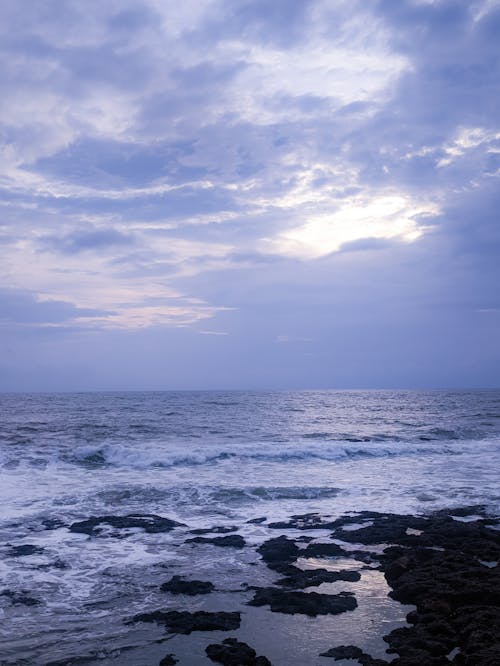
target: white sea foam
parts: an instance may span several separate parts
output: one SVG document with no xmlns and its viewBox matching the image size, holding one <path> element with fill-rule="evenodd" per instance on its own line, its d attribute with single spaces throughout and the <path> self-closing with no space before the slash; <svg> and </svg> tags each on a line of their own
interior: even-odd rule
<svg viewBox="0 0 500 666">
<path fill-rule="evenodd" d="M 344 441 L 326 441 L 304 442 L 283 444 L 259 442 L 245 445 L 238 444 L 230 447 L 226 444 L 222 446 L 190 446 L 188 451 L 185 444 L 181 446 L 170 443 L 148 443 L 139 450 L 135 447 L 114 443 L 76 447 L 69 456 L 64 456 L 65 461 L 93 465 L 104 464 L 142 469 L 150 467 L 167 467 L 185 465 L 202 465 L 228 460 L 240 461 L 251 460 L 275 462 L 296 462 L 312 460 L 341 461 L 356 458 L 372 458 L 402 456 L 455 456 L 480 450 L 483 456 L 500 450 L 500 439 L 484 441 L 444 441 L 424 443 L 420 442 L 372 442 L 361 444 L 357 442 L 348 444 Z"/>
</svg>

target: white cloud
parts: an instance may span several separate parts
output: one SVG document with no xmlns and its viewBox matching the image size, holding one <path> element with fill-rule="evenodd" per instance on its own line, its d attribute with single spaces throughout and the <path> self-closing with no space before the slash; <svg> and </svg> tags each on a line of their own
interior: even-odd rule
<svg viewBox="0 0 500 666">
<path fill-rule="evenodd" d="M 398 239 L 408 242 L 416 241 L 424 232 L 426 228 L 418 219 L 424 216 L 436 215 L 439 209 L 434 205 L 421 206 L 404 196 L 377 196 L 370 200 L 356 199 L 344 204 L 334 213 L 311 216 L 305 224 L 288 230 L 273 238 L 263 239 L 261 245 L 263 251 L 304 259 L 315 259 L 339 250 L 344 244 L 363 239 Z"/>
<path fill-rule="evenodd" d="M 446 156 L 439 161 L 437 167 L 444 167 L 449 165 L 470 151 L 484 145 L 488 152 L 498 152 L 498 147 L 489 145 L 496 141 L 500 140 L 500 133 L 492 131 L 479 127 L 460 127 L 457 132 L 454 139 L 443 147 Z"/>
</svg>

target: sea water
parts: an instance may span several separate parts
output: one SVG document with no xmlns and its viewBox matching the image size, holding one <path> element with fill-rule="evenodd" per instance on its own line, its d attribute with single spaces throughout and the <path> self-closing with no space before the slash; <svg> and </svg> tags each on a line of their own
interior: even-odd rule
<svg viewBox="0 0 500 666">
<path fill-rule="evenodd" d="M 151 647 L 162 632 L 156 627 L 125 624 L 132 614 L 161 607 L 190 610 L 232 610 L 243 584 L 272 584 L 275 577 L 261 563 L 254 548 L 277 533 L 265 527 L 268 522 L 311 511 L 334 517 L 362 510 L 414 513 L 481 503 L 492 513 L 499 510 L 500 391 L 305 391 L 297 392 L 148 392 L 49 394 L 0 394 L 0 664 L 88 663 L 150 664 L 177 643 L 185 664 L 209 663 L 202 649 L 210 641 L 204 634 Z M 307 657 L 333 645 L 332 631 L 340 642 L 349 642 L 353 614 L 317 619 L 286 616 L 248 607 L 239 635 L 271 658 L 268 633 L 281 637 L 281 647 L 274 648 L 274 663 L 328 663 L 329 659 Z M 390 603 L 376 571 L 366 571 L 359 586 L 342 583 L 342 589 L 356 591 L 359 605 L 356 629 L 383 656 L 374 638 L 406 614 Z M 186 524 L 184 530 L 148 535 L 140 527 L 93 537 L 69 531 L 71 523 L 93 516 L 122 515 L 130 513 L 158 514 Z M 236 526 L 249 546 L 240 550 L 187 543 L 187 529 Z M 168 599 L 158 586 L 173 574 L 215 582 L 219 592 L 202 598 Z M 13 547 L 30 544 L 39 549 L 31 555 L 15 556 Z M 14 603 L 12 593 L 36 599 L 37 604 Z M 264 516 L 267 520 L 259 524 L 246 522 Z"/>
</svg>

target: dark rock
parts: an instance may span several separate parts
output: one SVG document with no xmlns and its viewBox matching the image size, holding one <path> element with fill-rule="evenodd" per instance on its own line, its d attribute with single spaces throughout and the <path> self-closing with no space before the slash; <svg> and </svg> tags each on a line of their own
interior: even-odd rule
<svg viewBox="0 0 500 666">
<path fill-rule="evenodd" d="M 400 655 L 392 662 L 393 666 L 425 664 L 431 666 L 440 666 L 449 662 L 446 656 L 457 647 L 461 650 L 452 662 L 464 666 L 489 666 L 500 662 L 500 567 L 484 567 L 478 559 L 499 561 L 500 557 L 500 534 L 484 526 L 481 521 L 459 522 L 450 518 L 449 511 L 439 511 L 425 518 L 419 518 L 419 528 L 422 532 L 412 544 L 408 540 L 408 535 L 401 536 L 401 529 L 412 517 L 394 517 L 386 519 L 387 529 L 400 534 L 397 538 L 398 544 L 385 549 L 380 559 L 387 581 L 393 589 L 390 596 L 402 602 L 414 604 L 417 608 L 406 617 L 411 626 L 398 628 L 383 638 L 390 644 L 389 652 Z M 452 515 L 468 515 L 478 512 L 478 507 L 452 511 Z"/>
<path fill-rule="evenodd" d="M 257 657 L 255 650 L 246 644 L 238 641 L 234 638 L 227 638 L 220 644 L 212 644 L 207 646 L 206 651 L 207 656 L 213 661 L 228 666 L 272 666 L 267 658 L 262 656 Z"/>
<path fill-rule="evenodd" d="M 317 529 L 333 529 L 330 523 L 323 520 L 320 514 L 316 513 L 306 513 L 308 514 L 292 515 L 289 521 L 281 521 L 270 523 L 267 527 L 274 529 L 298 529 L 302 530 Z"/>
<path fill-rule="evenodd" d="M 290 520 L 271 523 L 267 526 L 274 529 L 292 529 L 307 530 L 328 529 L 335 530 L 345 526 L 370 520 L 381 516 L 382 514 L 376 512 L 364 511 L 351 515 L 345 516 L 332 520 L 327 520 L 318 513 L 310 513 L 291 516 Z M 386 515 L 396 515 L 394 514 L 383 514 Z"/>
<path fill-rule="evenodd" d="M 43 554 L 44 548 L 35 545 L 29 544 L 23 544 L 25 545 L 13 546 L 7 551 L 6 555 L 10 557 L 17 557 L 33 555 Z"/>
<path fill-rule="evenodd" d="M 338 526 L 334 534 L 335 537 L 343 541 L 355 543 L 361 543 L 365 545 L 380 544 L 404 543 L 411 544 L 418 543 L 418 536 L 406 534 L 408 528 L 419 530 L 425 525 L 425 520 L 411 516 L 399 516 L 392 514 L 376 514 L 364 512 L 358 516 L 358 523 L 361 519 L 365 520 L 369 517 L 373 524 L 364 526 L 354 530 L 346 530 L 342 528 L 350 523 L 339 524 L 345 522 L 341 520 L 337 521 Z"/>
<path fill-rule="evenodd" d="M 180 576 L 175 575 L 168 581 L 162 584 L 160 588 L 163 591 L 169 592 L 176 595 L 183 594 L 193 596 L 201 594 L 207 594 L 211 592 L 215 589 L 214 585 L 209 581 L 189 580 L 183 580 Z"/>
<path fill-rule="evenodd" d="M 234 532 L 238 530 L 239 528 L 235 526 L 218 526 L 211 528 L 200 528 L 189 530 L 189 533 L 199 535 L 207 534 L 211 533 L 222 534 Z"/>
<path fill-rule="evenodd" d="M 267 588 L 257 588 L 253 599 L 247 604 L 251 606 L 260 606 L 269 605 L 272 612 L 277 612 L 289 614 L 294 614 L 298 613 L 310 616 L 314 616 L 326 614 L 339 614 L 348 611 L 352 611 L 357 607 L 357 603 L 352 593 L 347 592 L 343 592 L 337 595 L 320 594 L 315 592 L 306 593 L 304 592 L 288 591 L 276 588 L 271 587 Z"/>
<path fill-rule="evenodd" d="M 194 543 L 203 543 L 210 544 L 221 547 L 226 547 L 241 548 L 245 547 L 246 543 L 241 535 L 228 535 L 230 536 L 216 537 L 211 538 L 209 537 L 201 537 L 201 536 L 185 540 L 187 544 L 189 542 Z"/>
<path fill-rule="evenodd" d="M 300 557 L 309 558 L 334 557 L 349 555 L 350 554 L 340 546 L 334 543 L 312 543 L 300 552 Z"/>
<path fill-rule="evenodd" d="M 442 515 L 443 516 L 447 516 L 451 515 L 461 517 L 468 517 L 472 515 L 480 515 L 484 513 L 485 509 L 485 505 L 468 505 L 470 506 L 461 507 L 454 509 L 450 510 L 446 509 L 434 512 L 434 516 Z"/>
<path fill-rule="evenodd" d="M 239 612 L 217 612 L 197 611 L 192 613 L 185 611 L 169 611 L 157 610 L 152 612 L 138 614 L 133 617 L 131 622 L 154 622 L 165 627 L 169 633 L 177 633 L 187 635 L 194 631 L 213 631 L 217 630 L 226 631 L 232 631 L 238 629 L 240 625 L 241 617 Z"/>
<path fill-rule="evenodd" d="M 295 573 L 288 576 L 277 581 L 276 584 L 284 587 L 288 587 L 296 589 L 303 589 L 309 587 L 321 585 L 323 583 L 330 583 L 340 581 L 356 582 L 360 580 L 361 576 L 359 572 L 355 571 L 329 571 L 325 569 L 301 570 L 297 568 Z"/>
<path fill-rule="evenodd" d="M 296 570 L 296 566 L 290 568 L 290 564 L 296 560 L 299 552 L 299 548 L 293 541 L 284 536 L 270 539 L 263 543 L 257 550 L 260 555 L 269 568 L 285 575 L 288 575 Z"/>
<path fill-rule="evenodd" d="M 336 660 L 345 659 L 357 659 L 365 653 L 360 648 L 355 646 L 350 645 L 348 646 L 340 646 L 332 648 L 325 652 L 320 654 L 320 656 L 331 657 Z"/>
<path fill-rule="evenodd" d="M 174 666 L 178 663 L 178 659 L 176 659 L 174 654 L 170 653 L 169 653 L 159 662 L 159 666 Z"/>
<path fill-rule="evenodd" d="M 488 568 L 460 552 L 446 551 L 438 551 L 427 549 L 414 549 L 399 556 L 401 551 L 397 547 L 385 550 L 385 557 L 397 556 L 393 561 L 384 560 L 386 578 L 394 590 L 391 596 L 404 603 L 422 602 L 426 598 L 438 598 L 452 607 L 473 604 L 483 604 L 500 605 L 500 579 L 496 568 Z"/>
<path fill-rule="evenodd" d="M 92 517 L 86 520 L 71 524 L 69 528 L 71 532 L 87 534 L 91 536 L 97 536 L 104 530 L 106 525 L 117 529 L 142 528 L 148 533 L 158 533 L 167 532 L 179 526 L 184 526 L 182 523 L 160 516 L 152 514 L 130 514 L 123 516 L 118 516 L 108 515 L 96 517 Z"/>
<path fill-rule="evenodd" d="M 252 519 L 246 521 L 247 524 L 260 524 L 265 522 L 267 518 L 265 517 L 260 517 Z"/>
<path fill-rule="evenodd" d="M 344 659 L 356 659 L 361 666 L 386 666 L 389 662 L 373 658 L 358 647 L 350 645 L 351 646 L 341 646 L 332 648 L 325 652 L 320 654 L 320 656 L 334 658 L 336 661 Z"/>
<path fill-rule="evenodd" d="M 39 605 L 41 602 L 37 599 L 28 595 L 30 594 L 24 590 L 20 591 L 15 591 L 7 589 L 0 592 L 0 596 L 7 597 L 11 601 L 13 605 L 19 605 L 32 606 Z"/>
</svg>

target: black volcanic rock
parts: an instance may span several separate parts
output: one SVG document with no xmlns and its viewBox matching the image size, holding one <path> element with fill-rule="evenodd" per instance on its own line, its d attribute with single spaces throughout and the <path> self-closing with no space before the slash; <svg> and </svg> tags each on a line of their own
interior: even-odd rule
<svg viewBox="0 0 500 666">
<path fill-rule="evenodd" d="M 357 659 L 365 653 L 360 648 L 355 646 L 350 645 L 348 646 L 340 646 L 332 648 L 325 652 L 320 654 L 320 656 L 331 657 L 336 660 L 345 659 Z"/>
<path fill-rule="evenodd" d="M 406 618 L 411 626 L 398 628 L 383 639 L 390 644 L 389 652 L 399 654 L 398 658 L 391 662 L 393 666 L 415 666 L 422 664 L 437 666 L 448 663 L 447 656 L 456 648 L 460 648 L 452 663 L 462 666 L 492 666 L 500 663 L 500 571 L 498 566 L 486 566 L 479 560 L 499 562 L 500 558 L 500 532 L 486 528 L 480 521 L 457 522 L 441 511 L 421 520 L 419 546 L 397 545 L 385 549 L 381 561 L 387 581 L 393 589 L 390 596 L 401 602 L 414 604 L 417 608 Z M 405 536 L 398 541 L 407 541 Z"/>
<path fill-rule="evenodd" d="M 300 556 L 306 558 L 313 558 L 330 557 L 345 556 L 350 554 L 340 546 L 334 543 L 310 543 L 307 547 L 300 552 Z"/>
<path fill-rule="evenodd" d="M 244 539 L 241 535 L 227 535 L 229 536 L 215 537 L 204 537 L 200 536 L 192 538 L 186 540 L 186 543 L 200 543 L 211 544 L 216 546 L 223 547 L 243 548 L 247 545 Z"/>
<path fill-rule="evenodd" d="M 214 533 L 217 534 L 224 534 L 234 532 L 238 530 L 239 528 L 235 526 L 216 526 L 212 528 L 198 528 L 190 530 L 189 529 L 189 533 L 199 535 Z"/>
<path fill-rule="evenodd" d="M 168 581 L 162 584 L 160 588 L 163 591 L 169 592 L 176 595 L 183 594 L 193 596 L 201 594 L 207 594 L 211 592 L 215 589 L 214 585 L 209 581 L 189 580 L 183 580 L 180 576 L 175 575 Z"/>
<path fill-rule="evenodd" d="M 371 512 L 364 512 L 358 517 L 358 521 L 369 518 L 373 524 L 364 526 L 354 530 L 346 530 L 342 528 L 350 523 L 346 523 L 339 526 L 334 533 L 334 537 L 347 542 L 360 543 L 367 545 L 379 544 L 404 543 L 411 545 L 417 542 L 418 536 L 407 534 L 407 529 L 421 530 L 425 523 L 423 519 L 412 516 L 399 516 L 392 514 L 374 514 Z M 344 521 L 337 521 L 340 523 Z"/>
<path fill-rule="evenodd" d="M 296 561 L 300 549 L 293 541 L 284 536 L 270 539 L 263 543 L 257 550 L 268 567 L 269 568 L 285 575 L 293 574 L 297 567 L 290 567 L 291 563 Z"/>
<path fill-rule="evenodd" d="M 330 583 L 338 581 L 356 582 L 360 580 L 361 576 L 359 572 L 355 571 L 329 571 L 325 569 L 301 570 L 297 568 L 296 573 L 292 573 L 276 582 L 277 585 L 297 589 L 303 589 L 309 587 L 321 585 L 323 583 Z"/>
<path fill-rule="evenodd" d="M 217 612 L 197 611 L 192 613 L 185 611 L 169 611 L 157 610 L 149 613 L 143 613 L 135 615 L 129 622 L 154 622 L 165 627 L 169 633 L 176 633 L 188 635 L 194 631 L 233 631 L 239 628 L 241 620 L 240 612 Z"/>
<path fill-rule="evenodd" d="M 91 517 L 86 520 L 74 523 L 70 525 L 69 530 L 75 533 L 82 533 L 91 536 L 97 536 L 104 531 L 106 525 L 116 529 L 142 528 L 148 533 L 160 533 L 170 531 L 176 527 L 183 526 L 183 524 L 168 518 L 152 514 L 128 514 L 124 516 L 107 515 L 95 517 Z"/>
<path fill-rule="evenodd" d="M 332 522 L 324 521 L 321 515 L 317 513 L 306 513 L 308 514 L 292 515 L 288 521 L 283 521 L 273 522 L 268 525 L 269 528 L 276 529 L 298 529 L 302 530 L 319 529 L 333 529 Z"/>
<path fill-rule="evenodd" d="M 256 651 L 245 643 L 237 641 L 235 638 L 227 638 L 220 644 L 211 644 L 207 646 L 206 651 L 207 656 L 213 661 L 228 666 L 272 666 L 270 661 L 265 657 L 256 655 Z"/>
<path fill-rule="evenodd" d="M 326 657 L 330 657 L 336 660 L 336 661 L 346 659 L 356 659 L 361 666 L 386 666 L 389 662 L 373 658 L 358 647 L 350 645 L 348 646 L 340 646 L 332 648 L 327 651 L 320 654 L 320 656 Z"/>
<path fill-rule="evenodd" d="M 288 521 L 281 521 L 271 523 L 267 526 L 273 529 L 284 529 L 313 530 L 323 529 L 334 530 L 342 527 L 369 520 L 373 517 L 381 516 L 376 512 L 365 511 L 359 512 L 353 515 L 342 516 L 333 520 L 325 518 L 318 513 L 309 513 L 296 515 L 292 515 Z"/>
<path fill-rule="evenodd" d="M 169 653 L 159 662 L 159 666 L 174 666 L 178 663 L 178 659 L 176 659 L 174 654 L 170 653 Z"/>
<path fill-rule="evenodd" d="M 278 588 L 270 587 L 266 588 L 257 588 L 253 599 L 247 603 L 251 606 L 262 606 L 269 605 L 272 612 L 278 612 L 288 614 L 304 614 L 312 617 L 327 614 L 337 614 L 354 610 L 358 605 L 352 593 L 344 592 L 336 595 L 322 594 L 314 592 L 309 593 L 283 590 Z"/>
</svg>

